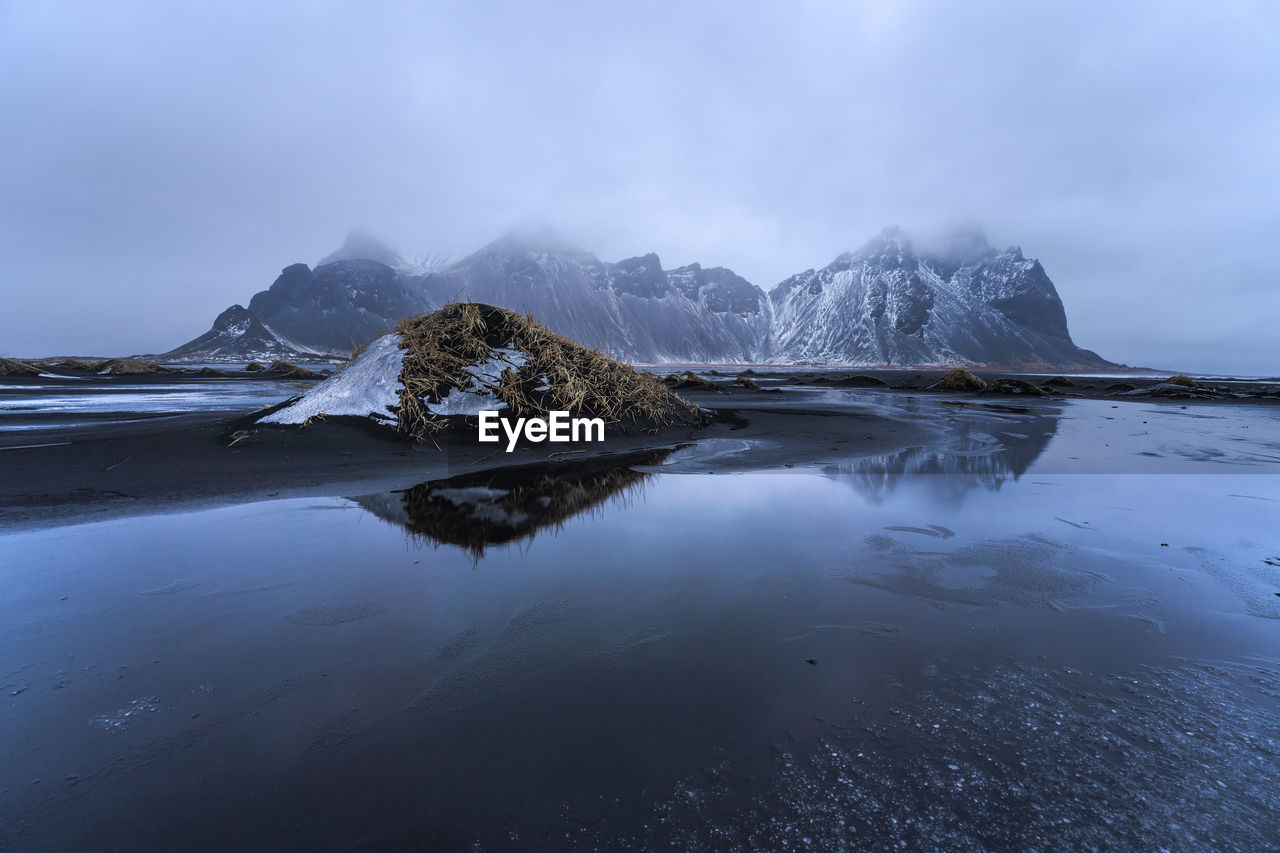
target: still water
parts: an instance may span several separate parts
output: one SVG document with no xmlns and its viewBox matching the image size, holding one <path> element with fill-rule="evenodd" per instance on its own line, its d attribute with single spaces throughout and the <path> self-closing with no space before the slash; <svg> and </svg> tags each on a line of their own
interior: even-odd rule
<svg viewBox="0 0 1280 853">
<path fill-rule="evenodd" d="M 301 392 L 314 383 L 300 380 L 226 379 L 220 380 L 129 383 L 94 377 L 53 380 L 44 383 L 0 384 L 0 434 L 7 432 L 93 426 L 125 420 L 172 416 L 192 412 L 241 413 L 277 403 Z"/>
<path fill-rule="evenodd" d="M 845 464 L 748 473 L 689 473 L 690 451 L 536 471 L 462 477 L 387 494 L 282 501 L 8 534 L 0 538 L 0 849 L 933 849 L 1275 849 L 1280 842 L 1280 486 L 1266 441 L 1219 442 L 1236 462 L 1215 467 L 1189 433 L 1144 441 L 1129 457 L 1162 448 L 1163 468 L 1123 474 L 1071 473 L 1079 452 L 1104 453 L 1086 407 L 1022 418 L 1008 428 L 958 429 L 936 445 Z"/>
</svg>

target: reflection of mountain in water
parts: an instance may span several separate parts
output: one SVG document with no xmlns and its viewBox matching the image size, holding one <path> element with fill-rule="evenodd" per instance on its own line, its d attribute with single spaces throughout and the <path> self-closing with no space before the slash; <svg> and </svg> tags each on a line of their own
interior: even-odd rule
<svg viewBox="0 0 1280 853">
<path fill-rule="evenodd" d="M 434 544 L 446 544 L 465 548 L 479 559 L 489 545 L 533 538 L 539 531 L 599 506 L 611 498 L 628 496 L 650 475 L 632 470 L 632 466 L 660 465 L 670 449 L 577 462 L 565 462 L 492 470 L 424 483 L 402 491 L 357 497 L 352 500 L 384 520 L 403 526 L 412 536 Z"/>
<path fill-rule="evenodd" d="M 925 481 L 934 500 L 942 504 L 958 505 L 975 488 L 998 490 L 1005 481 L 1018 479 L 1043 452 L 1056 432 L 1061 409 L 1003 407 L 987 412 L 967 410 L 950 423 L 950 432 L 936 443 L 926 446 L 908 448 L 888 454 L 862 458 L 824 468 L 823 473 L 828 477 L 848 483 L 870 503 L 880 504 L 889 498 L 908 476 L 940 474 Z"/>
</svg>

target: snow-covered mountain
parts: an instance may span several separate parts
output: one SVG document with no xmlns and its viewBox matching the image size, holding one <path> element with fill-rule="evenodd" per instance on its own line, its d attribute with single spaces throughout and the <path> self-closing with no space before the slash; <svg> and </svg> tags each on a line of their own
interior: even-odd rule
<svg viewBox="0 0 1280 853">
<path fill-rule="evenodd" d="M 215 320 L 209 331 L 187 343 L 157 357 L 165 360 L 180 361 L 258 360 L 267 361 L 279 359 L 292 360 L 314 358 L 320 353 L 296 343 L 273 329 L 244 307 L 237 304 L 223 311 Z"/>
<path fill-rule="evenodd" d="M 664 271 L 657 255 L 649 254 L 613 263 L 603 262 L 590 253 L 565 243 L 549 231 L 542 229 L 511 233 L 454 264 L 416 279 L 431 300 L 441 303 L 460 297 L 529 313 L 556 332 L 620 358 L 645 362 L 682 361 L 746 362 L 759 360 L 769 327 L 770 307 L 765 293 L 728 269 L 691 265 Z"/>
<path fill-rule="evenodd" d="M 420 275 L 446 264 L 446 260 L 442 256 L 431 255 L 413 260 L 408 260 L 399 252 L 361 229 L 353 229 L 348 234 L 342 246 L 319 261 L 316 266 L 317 268 L 339 261 L 370 260 L 384 264 L 404 276 Z"/>
<path fill-rule="evenodd" d="M 403 317 L 439 308 L 410 279 L 383 263 L 365 258 L 330 262 L 311 269 L 300 263 L 285 268 L 270 288 L 254 295 L 249 304 L 249 310 L 272 328 L 307 347 L 325 352 L 346 353 L 388 331 Z"/>
<path fill-rule="evenodd" d="M 454 299 L 469 299 L 529 313 L 558 333 L 622 359 L 642 362 L 793 363 L 904 365 L 971 364 L 1034 368 L 1095 368 L 1110 364 L 1071 341 L 1061 300 L 1041 265 L 1012 248 L 998 253 L 974 232 L 959 233 L 948 250 L 917 254 L 902 233 L 888 229 L 857 252 L 843 254 L 827 267 L 794 275 L 767 293 L 726 268 L 694 264 L 666 270 L 655 253 L 609 263 L 543 229 L 524 229 L 507 235 L 459 261 L 431 269 L 408 263 L 396 252 L 358 231 L 313 270 L 302 263 L 287 267 L 269 289 L 253 296 L 246 314 L 292 347 L 342 354 L 388 331 L 403 316 L 430 311 Z M 216 344 L 224 355 L 233 356 L 237 345 L 215 335 L 216 329 L 178 349 L 190 353 Z"/>
<path fill-rule="evenodd" d="M 842 254 L 827 267 L 794 275 L 770 291 L 774 314 L 769 360 L 783 362 L 891 365 L 981 364 L 1025 368 L 1104 367 L 1110 364 L 1095 353 L 1075 346 L 1068 332 L 1064 308 L 1054 286 L 1038 261 L 1024 258 L 1018 247 L 996 252 L 978 234 L 959 234 L 948 251 L 915 254 L 909 240 L 897 229 L 887 229 L 857 252 Z"/>
</svg>

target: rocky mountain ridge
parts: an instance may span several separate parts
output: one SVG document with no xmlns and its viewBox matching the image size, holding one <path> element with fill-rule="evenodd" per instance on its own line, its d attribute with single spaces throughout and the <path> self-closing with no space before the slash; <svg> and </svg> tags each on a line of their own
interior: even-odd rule
<svg viewBox="0 0 1280 853">
<path fill-rule="evenodd" d="M 865 365 L 995 365 L 1006 367 L 1081 369 L 1108 367 L 1111 363 L 1071 342 L 1062 302 L 1042 265 L 1013 248 L 997 252 L 976 232 L 958 233 L 947 250 L 917 253 L 903 233 L 889 228 L 856 252 L 843 253 L 826 267 L 793 275 L 767 292 L 728 269 L 694 264 L 666 270 L 652 253 L 610 263 L 565 242 L 548 229 L 527 229 L 506 235 L 457 262 L 434 266 L 412 264 L 374 239 L 355 231 L 341 248 L 313 268 L 298 263 L 285 268 L 273 284 L 228 319 L 229 308 L 209 332 L 165 355 L 184 359 L 249 357 L 251 349 L 273 346 L 341 355 L 389 330 L 403 316 L 431 311 L 455 299 L 469 299 L 530 313 L 558 333 L 635 362 L 860 364 Z"/>
</svg>

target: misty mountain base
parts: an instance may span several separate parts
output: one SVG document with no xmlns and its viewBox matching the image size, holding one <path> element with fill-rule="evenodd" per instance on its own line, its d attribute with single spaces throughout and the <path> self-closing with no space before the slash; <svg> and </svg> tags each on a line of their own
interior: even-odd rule
<svg viewBox="0 0 1280 853">
<path fill-rule="evenodd" d="M 668 426 L 701 424 L 703 416 L 698 408 L 680 399 L 656 378 L 556 334 L 531 318 L 508 310 L 475 303 L 453 303 L 429 315 L 408 318 L 357 355 L 337 375 L 261 418 L 260 423 L 306 424 L 326 416 L 357 416 L 394 429 L 413 439 L 424 440 L 448 426 L 452 416 L 473 416 L 485 411 L 509 410 L 515 418 L 545 419 L 554 412 L 638 429 L 655 430 Z"/>
<path fill-rule="evenodd" d="M 231 374 L 208 366 L 178 366 L 135 358 L 76 358 L 55 357 L 26 360 L 0 358 L 0 376 L 42 377 L 52 379 L 81 379 L 90 377 L 224 377 Z M 250 372 L 264 371 L 272 379 L 324 379 L 328 373 L 299 366 L 286 361 L 275 360 L 269 368 L 255 362 L 246 366 L 244 370 Z"/>
</svg>

